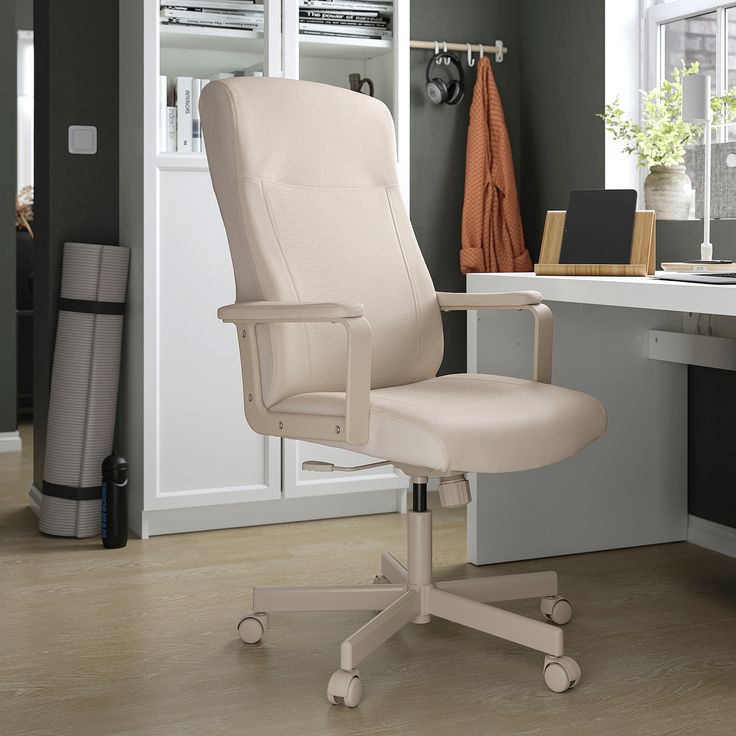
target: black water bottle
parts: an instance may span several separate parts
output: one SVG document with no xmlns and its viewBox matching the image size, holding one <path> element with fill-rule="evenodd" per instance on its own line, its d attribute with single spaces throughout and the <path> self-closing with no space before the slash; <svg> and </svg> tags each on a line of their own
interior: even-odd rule
<svg viewBox="0 0 736 736">
<path fill-rule="evenodd" d="M 101 534 L 103 545 L 107 548 L 120 548 L 127 545 L 128 533 L 128 501 L 127 497 L 128 463 L 125 458 L 111 454 L 103 460 L 102 467 L 101 516 Z"/>
</svg>

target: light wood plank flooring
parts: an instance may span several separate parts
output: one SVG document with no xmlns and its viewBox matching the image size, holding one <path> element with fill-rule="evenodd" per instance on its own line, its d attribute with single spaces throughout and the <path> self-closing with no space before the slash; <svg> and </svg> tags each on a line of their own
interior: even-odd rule
<svg viewBox="0 0 736 736">
<path fill-rule="evenodd" d="M 249 608 L 249 588 L 255 584 L 370 582 L 384 548 L 404 554 L 404 519 L 397 514 L 132 540 L 125 550 L 104 550 L 96 540 L 67 540 L 40 536 L 24 495 L 31 475 L 30 428 L 24 427 L 25 452 L 0 456 L 0 734 L 11 736 L 198 736 L 237 735 L 359 736 L 590 735 L 601 736 L 731 736 L 736 733 L 736 561 L 684 543 L 477 568 L 464 563 L 464 512 L 435 509 L 435 566 L 440 579 L 556 568 L 576 611 L 567 629 L 568 649 L 583 667 L 580 687 L 560 696 L 547 691 L 541 677 L 542 655 L 441 621 L 405 628 L 361 665 L 365 696 L 358 710 L 330 706 L 325 699 L 326 681 L 339 663 L 339 642 L 369 618 L 363 613 L 274 615 L 265 643 L 253 648 L 240 644 L 234 627 L 239 614 Z M 535 614 L 534 601 L 513 605 L 518 612 Z"/>
</svg>

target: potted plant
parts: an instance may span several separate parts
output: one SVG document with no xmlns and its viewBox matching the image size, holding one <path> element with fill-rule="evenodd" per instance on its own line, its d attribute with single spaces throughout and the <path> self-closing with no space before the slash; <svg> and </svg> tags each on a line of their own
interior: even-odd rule
<svg viewBox="0 0 736 736">
<path fill-rule="evenodd" d="M 692 200 L 692 185 L 683 165 L 687 146 L 697 142 L 703 134 L 703 126 L 684 122 L 682 118 L 682 77 L 699 72 L 698 62 L 687 65 L 683 62 L 681 67 L 674 68 L 671 80 L 664 80 L 651 90 L 642 92 L 641 122 L 636 122 L 625 118 L 619 97 L 605 106 L 603 114 L 597 114 L 604 122 L 613 139 L 624 143 L 623 151 L 636 156 L 638 167 L 648 167 L 650 172 L 644 182 L 645 208 L 655 210 L 659 219 L 688 219 Z M 730 122 L 736 117 L 736 87 L 721 96 L 713 97 L 711 101 L 715 125 Z"/>
</svg>

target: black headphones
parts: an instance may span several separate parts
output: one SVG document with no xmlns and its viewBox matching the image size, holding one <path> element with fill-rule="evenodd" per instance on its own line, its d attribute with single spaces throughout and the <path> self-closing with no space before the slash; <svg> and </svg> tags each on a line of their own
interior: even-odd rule
<svg viewBox="0 0 736 736">
<path fill-rule="evenodd" d="M 429 61 L 426 71 L 426 90 L 429 100 L 434 104 L 443 104 L 454 105 L 460 102 L 464 95 L 464 76 L 461 62 L 454 54 L 444 51 L 433 55 Z M 458 73 L 458 78 L 446 81 L 439 77 L 430 78 L 430 71 L 434 65 L 445 60 L 449 59 L 449 64 L 446 63 L 442 65 L 454 65 Z"/>
</svg>

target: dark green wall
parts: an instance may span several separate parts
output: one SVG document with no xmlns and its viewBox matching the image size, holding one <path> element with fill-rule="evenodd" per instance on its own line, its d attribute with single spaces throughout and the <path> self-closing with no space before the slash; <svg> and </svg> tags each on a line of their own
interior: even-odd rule
<svg viewBox="0 0 736 736">
<path fill-rule="evenodd" d="M 688 370 L 688 384 L 689 390 L 688 465 L 689 513 L 721 524 L 736 528 L 736 494 L 734 490 L 732 461 L 734 442 L 734 418 L 736 414 L 736 373 L 729 371 L 690 366 Z"/>
<path fill-rule="evenodd" d="M 604 107 L 605 71 L 605 0 L 523 0 L 519 3 L 522 47 L 521 74 L 522 115 L 521 120 L 522 151 L 521 204 L 527 242 L 534 261 L 538 256 L 546 210 L 566 209 L 568 194 L 572 189 L 605 187 L 605 144 L 603 123 L 594 117 Z"/>
<path fill-rule="evenodd" d="M 417 39 L 492 42 L 499 36 L 510 50 L 502 64 L 491 63 L 500 90 L 515 159 L 526 242 L 534 258 L 538 254 L 545 213 L 548 209 L 565 209 L 570 189 L 605 186 L 604 127 L 594 116 L 604 105 L 604 0 L 521 0 L 461 1 L 449 3 L 442 0 L 414 0 L 411 10 L 411 36 Z M 411 218 L 437 290 L 464 291 L 465 281 L 458 264 L 464 182 L 466 135 L 474 72 L 468 73 L 466 99 L 455 107 L 430 105 L 424 92 L 425 68 L 431 52 L 413 50 L 411 58 Z M 466 355 L 464 314 L 445 315 L 446 345 L 442 372 L 464 371 Z"/>
<path fill-rule="evenodd" d="M 36 118 L 35 153 L 36 219 L 34 315 L 34 482 L 38 486 L 42 479 L 51 362 L 52 358 L 63 243 L 69 241 L 118 244 L 118 0 L 36 0 L 34 8 L 35 62 L 35 104 Z M 96 155 L 72 155 L 68 153 L 68 126 L 73 124 L 96 125 L 98 132 L 98 150 Z"/>
<path fill-rule="evenodd" d="M 33 0 L 15 0 L 16 11 L 16 28 L 19 30 L 33 30 Z"/>
<path fill-rule="evenodd" d="M 727 526 L 736 527 L 736 495 L 733 490 L 733 475 L 731 465 L 734 443 L 733 419 L 736 415 L 736 372 L 690 366 L 688 370 L 688 499 L 689 513 Z M 659 262 L 697 258 L 704 230 L 702 221 L 662 221 L 657 223 L 657 257 Z M 736 260 L 736 220 L 713 220 L 711 227 L 711 236 L 715 257 Z"/>
<path fill-rule="evenodd" d="M 459 269 L 459 260 L 468 114 L 475 74 L 466 70 L 466 96 L 460 104 L 453 106 L 431 104 L 425 95 L 425 70 L 431 51 L 411 50 L 411 216 L 416 234 L 438 291 L 465 291 L 465 279 Z M 440 0 L 414 0 L 411 5 L 411 38 L 424 40 L 492 42 L 501 37 L 510 50 L 503 64 L 492 66 L 503 101 L 507 122 L 518 169 L 521 154 L 519 89 L 521 54 L 517 3 L 506 0 L 458 0 L 451 2 Z M 464 313 L 445 315 L 445 357 L 441 372 L 464 372 L 466 363 L 466 331 Z"/>
</svg>

